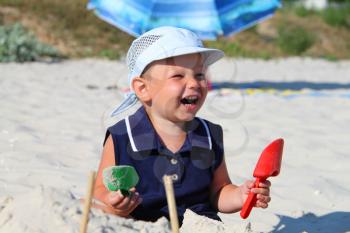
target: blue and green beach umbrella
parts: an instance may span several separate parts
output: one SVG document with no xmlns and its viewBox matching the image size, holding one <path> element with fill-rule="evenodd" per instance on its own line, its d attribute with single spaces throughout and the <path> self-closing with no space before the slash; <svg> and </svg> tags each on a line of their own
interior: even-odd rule
<svg viewBox="0 0 350 233">
<path fill-rule="evenodd" d="M 160 26 L 173 26 L 185 28 L 194 32 L 202 39 L 214 40 L 219 36 L 228 36 L 256 24 L 262 20 L 272 15 L 277 8 L 281 6 L 280 0 L 90 0 L 88 4 L 88 9 L 93 9 L 98 16 L 102 19 L 130 34 L 137 37 L 147 31 Z"/>
</svg>

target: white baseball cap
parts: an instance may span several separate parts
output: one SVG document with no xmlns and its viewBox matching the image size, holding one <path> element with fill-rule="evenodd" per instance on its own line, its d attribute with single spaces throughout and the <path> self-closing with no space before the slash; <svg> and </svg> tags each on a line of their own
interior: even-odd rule
<svg viewBox="0 0 350 233">
<path fill-rule="evenodd" d="M 128 77 L 130 88 L 132 90 L 131 85 L 133 79 L 140 76 L 148 65 L 154 61 L 161 60 L 167 58 L 174 57 L 182 55 L 198 53 L 202 54 L 205 65 L 210 65 L 222 58 L 224 56 L 224 52 L 220 50 L 211 48 L 205 48 L 202 42 L 196 34 L 186 29 L 168 26 L 164 26 L 153 29 L 145 33 L 133 41 L 128 51 L 126 59 L 128 68 L 129 70 Z M 126 94 L 125 98 L 121 104 L 111 113 L 111 116 L 115 116 L 136 104 L 138 100 L 134 92 L 130 90 L 130 92 Z"/>
</svg>

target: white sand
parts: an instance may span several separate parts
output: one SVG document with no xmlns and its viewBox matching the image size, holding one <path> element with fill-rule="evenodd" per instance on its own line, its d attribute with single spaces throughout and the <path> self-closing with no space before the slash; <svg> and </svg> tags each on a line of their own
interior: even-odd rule
<svg viewBox="0 0 350 233">
<path fill-rule="evenodd" d="M 224 225 L 187 213 L 185 220 L 193 231 L 204 232 L 206 222 L 210 232 L 350 232 L 350 177 L 349 173 L 350 129 L 350 61 L 338 62 L 295 58 L 284 60 L 261 61 L 257 60 L 225 60 L 212 67 L 213 81 L 235 82 L 239 85 L 271 85 L 276 88 L 263 92 L 254 90 L 242 91 L 226 89 L 220 92 L 212 91 L 199 115 L 224 126 L 226 159 L 231 178 L 235 183 L 240 183 L 251 177 L 256 162 L 263 148 L 274 139 L 282 136 L 285 140 L 285 148 L 281 173 L 278 177 L 272 178 L 272 202 L 267 210 L 254 209 L 248 220 L 241 220 L 238 214 L 221 215 Z M 37 63 L 15 64 L 0 64 L 0 233 L 39 232 L 77 232 L 81 214 L 81 204 L 75 199 L 85 194 L 88 172 L 97 168 L 106 126 L 111 123 L 105 119 L 108 112 L 120 101 L 122 94 L 115 86 L 126 87 L 126 69 L 123 63 L 99 60 L 79 60 L 53 64 Z M 129 222 L 94 210 L 89 227 L 89 232 L 136 232 L 143 228 L 140 232 L 166 232 L 168 224 L 164 219 L 154 224 Z M 296 89 L 286 92 L 285 88 Z M 182 232 L 186 232 L 185 224 Z"/>
</svg>

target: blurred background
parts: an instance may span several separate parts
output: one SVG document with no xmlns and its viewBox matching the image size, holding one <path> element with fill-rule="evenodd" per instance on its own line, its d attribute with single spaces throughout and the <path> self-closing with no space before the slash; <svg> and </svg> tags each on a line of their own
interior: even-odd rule
<svg viewBox="0 0 350 233">
<path fill-rule="evenodd" d="M 0 62 L 16 61 L 21 62 L 38 60 L 44 58 L 77 58 L 94 57 L 112 59 L 117 59 L 124 56 L 133 37 L 97 17 L 93 11 L 87 10 L 88 0 L 71 0 L 67 1 L 55 0 L 0 0 Z M 243 31 L 228 37 L 222 37 L 214 41 L 205 41 L 206 45 L 224 50 L 228 57 L 241 57 L 266 59 L 293 56 L 305 56 L 317 58 L 324 58 L 329 60 L 350 59 L 350 0 L 307 0 L 301 1 L 283 0 L 281 8 L 277 10 L 273 17 Z"/>
</svg>

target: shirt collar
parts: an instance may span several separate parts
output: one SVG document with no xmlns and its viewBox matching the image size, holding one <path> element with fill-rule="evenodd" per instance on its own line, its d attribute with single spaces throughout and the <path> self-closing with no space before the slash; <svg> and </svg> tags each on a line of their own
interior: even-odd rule
<svg viewBox="0 0 350 233">
<path fill-rule="evenodd" d="M 135 152 L 155 149 L 159 149 L 160 142 L 157 134 L 144 108 L 145 107 L 140 107 L 134 114 L 126 117 L 125 120 L 126 125 L 129 139 L 133 151 Z M 211 150 L 212 148 L 212 142 L 209 130 L 208 125 L 203 119 L 197 117 L 189 123 L 188 128 L 188 139 L 185 144 L 188 140 L 192 147 L 198 147 Z"/>
</svg>

